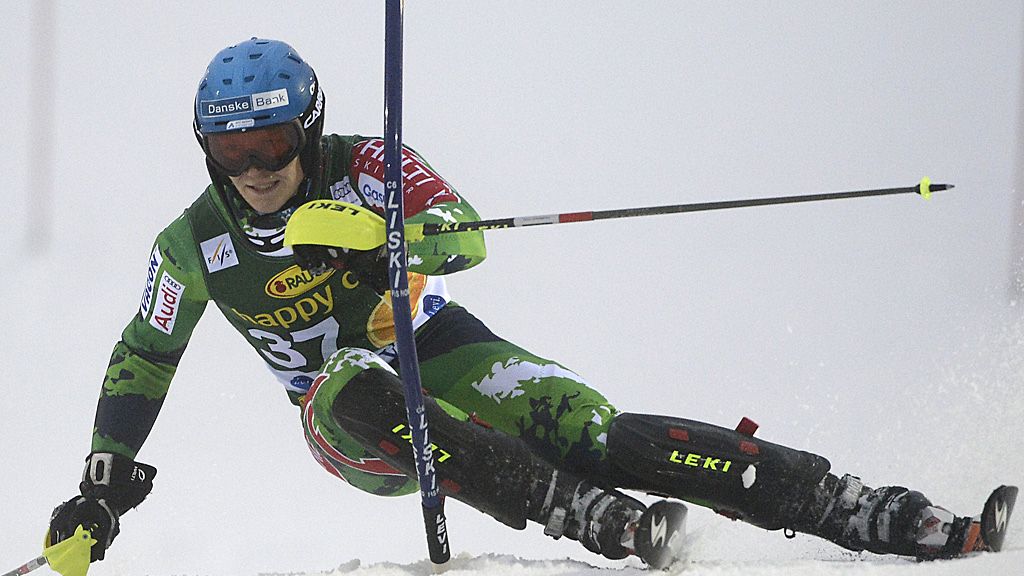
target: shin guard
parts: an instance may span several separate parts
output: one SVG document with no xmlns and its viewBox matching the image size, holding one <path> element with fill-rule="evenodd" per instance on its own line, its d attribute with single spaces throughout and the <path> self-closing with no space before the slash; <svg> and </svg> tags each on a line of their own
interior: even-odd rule
<svg viewBox="0 0 1024 576">
<path fill-rule="evenodd" d="M 442 494 L 455 498 L 515 529 L 524 529 L 528 520 L 545 525 L 545 534 L 557 538 L 564 536 L 578 541 L 591 551 L 615 559 L 633 552 L 627 527 L 641 517 L 644 507 L 642 503 L 621 493 L 600 488 L 540 458 L 520 439 L 450 415 L 433 398 L 425 397 L 424 403 L 427 414 L 436 475 Z M 331 416 L 338 426 L 387 463 L 412 478 L 416 474 L 401 383 L 396 375 L 384 369 L 372 368 L 355 374 L 338 392 L 331 406 Z"/>
<path fill-rule="evenodd" d="M 514 528 L 523 529 L 527 521 L 531 481 L 544 472 L 550 475 L 551 466 L 532 455 L 523 443 L 506 435 L 473 423 L 454 418 L 442 409 L 433 398 L 425 397 L 424 401 L 429 427 L 428 431 L 437 479 L 443 494 L 454 497 Z M 340 427 L 383 460 L 412 478 L 417 476 L 401 383 L 396 375 L 381 369 L 368 369 L 354 376 L 339 392 L 332 405 L 332 416 Z"/>
<path fill-rule="evenodd" d="M 711 508 L 724 515 L 745 521 L 767 529 L 791 528 L 798 520 L 802 509 L 807 506 L 816 486 L 828 473 L 830 465 L 826 459 L 814 454 L 763 441 L 733 430 L 701 422 L 670 417 L 624 413 L 615 417 L 608 432 L 608 455 L 616 485 L 686 500 Z"/>
</svg>

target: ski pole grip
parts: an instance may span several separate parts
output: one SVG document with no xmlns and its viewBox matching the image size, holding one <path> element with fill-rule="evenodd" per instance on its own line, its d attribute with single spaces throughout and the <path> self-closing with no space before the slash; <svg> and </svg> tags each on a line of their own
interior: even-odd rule
<svg viewBox="0 0 1024 576">
<path fill-rule="evenodd" d="M 450 554 L 444 509 L 444 501 L 442 497 L 436 507 L 423 506 L 424 523 L 426 531 L 428 546 L 428 551 L 431 562 L 436 565 L 446 564 L 450 558 Z"/>
</svg>

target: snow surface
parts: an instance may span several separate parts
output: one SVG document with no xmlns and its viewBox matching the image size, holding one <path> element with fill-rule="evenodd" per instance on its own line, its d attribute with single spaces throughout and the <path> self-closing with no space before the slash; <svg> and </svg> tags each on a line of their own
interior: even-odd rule
<svg viewBox="0 0 1024 576">
<path fill-rule="evenodd" d="M 1010 275 L 1022 252 L 1015 246 L 1022 186 L 1021 74 L 1024 3 L 1019 1 L 826 3 L 804 0 L 781 3 L 571 2 L 407 2 L 404 136 L 488 218 L 907 185 L 925 175 L 958 185 L 927 202 L 907 196 L 493 232 L 487 263 L 450 279 L 452 294 L 503 336 L 581 373 L 623 410 L 674 414 L 731 426 L 747 415 L 761 424 L 760 437 L 826 455 L 837 473 L 854 472 L 871 484 L 911 485 L 954 511 L 975 513 L 994 485 L 1024 483 L 1024 455 L 1018 438 L 1024 413 L 1024 325 Z M 5 393 L 0 409 L 1 570 L 35 557 L 52 506 L 74 494 L 88 445 L 95 401 L 112 344 L 138 305 L 152 237 L 200 193 L 208 180 L 190 128 L 193 91 L 209 58 L 226 44 L 255 35 L 285 38 L 315 65 L 327 94 L 327 130 L 376 134 L 381 131 L 382 8 L 376 0 L 340 3 L 156 2 L 55 3 L 53 68 L 43 90 L 34 92 L 29 3 L 6 3 L 0 21 L 0 75 L 5 85 L 0 162 L 7 219 L 0 229 L 0 363 Z M 93 575 L 427 574 L 417 498 L 383 499 L 353 491 L 320 469 L 303 444 L 297 413 L 254 354 L 211 306 L 183 359 L 163 412 L 140 458 L 160 468 L 152 497 L 122 520 L 122 533 Z M 927 564 L 850 554 L 812 537 L 784 538 L 692 508 L 688 573 L 755 576 L 786 574 L 1024 574 L 1023 511 L 1014 520 L 1006 554 Z M 636 562 L 604 562 L 570 541 L 547 539 L 536 525 L 517 533 L 454 501 L 448 509 L 455 573 L 580 574 L 601 571 L 636 572 Z M 57 128 L 52 165 L 38 166 L 29 104 L 41 100 Z M 48 245 L 26 225 L 29 206 L 41 197 L 52 229 Z M 31 170 L 50 175 L 51 196 L 26 188 Z"/>
<path fill-rule="evenodd" d="M 675 565 L 661 573 L 670 574 L 733 576 L 743 574 L 754 574 L 766 576 L 816 576 L 822 574 L 853 574 L 857 576 L 913 576 L 917 575 L 944 576 L 967 574 L 1015 574 L 1007 569 L 1020 565 L 1022 552 L 1016 551 L 1001 556 L 987 555 L 975 558 L 921 564 L 905 560 L 856 560 L 842 559 L 835 561 L 809 560 L 785 560 L 768 564 L 761 562 L 726 562 L 720 561 L 684 562 Z M 451 575 L 467 574 L 549 576 L 583 576 L 596 574 L 629 576 L 652 573 L 634 563 L 620 568 L 602 568 L 577 560 L 526 560 L 511 555 L 489 554 L 475 557 L 464 553 L 452 559 L 440 572 Z M 313 573 L 289 572 L 264 574 L 264 576 L 417 576 L 435 574 L 434 566 L 427 560 L 405 565 L 386 562 L 365 565 L 358 560 L 351 560 L 334 569 Z"/>
</svg>

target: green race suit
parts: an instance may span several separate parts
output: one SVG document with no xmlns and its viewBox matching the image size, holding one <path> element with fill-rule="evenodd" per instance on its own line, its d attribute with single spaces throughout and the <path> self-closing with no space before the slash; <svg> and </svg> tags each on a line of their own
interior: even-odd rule
<svg viewBox="0 0 1024 576">
<path fill-rule="evenodd" d="M 388 296 L 383 298 L 347 272 L 332 270 L 314 276 L 295 265 L 289 249 L 273 245 L 282 231 L 259 228 L 259 220 L 228 183 L 222 192 L 212 185 L 158 236 L 149 258 L 145 286 L 138 311 L 114 348 L 98 404 L 92 447 L 93 451 L 113 452 L 134 458 L 151 430 L 182 354 L 209 301 L 213 301 L 231 325 L 245 338 L 285 389 L 294 404 L 303 406 L 306 394 L 323 365 L 337 350 L 366 349 L 395 364 L 393 319 Z M 615 410 L 577 375 L 555 363 L 533 355 L 496 336 L 449 298 L 443 275 L 473 267 L 486 257 L 482 232 L 435 236 L 409 246 L 410 291 L 423 385 L 454 417 L 478 419 L 521 438 L 547 456 L 580 468 L 591 468 L 604 458 L 604 436 Z M 383 212 L 383 142 L 379 139 L 332 135 L 323 138 L 324 168 L 319 177 L 305 180 L 308 199 L 334 198 Z M 416 484 L 375 459 L 324 415 L 307 409 L 302 417 L 307 441 L 322 466 L 361 489 L 380 494 L 402 494 L 415 491 Z M 478 220 L 478 214 L 413 150 L 403 150 L 403 191 L 406 220 L 410 223 Z M 333 398 L 338 390 L 320 392 L 319 397 Z"/>
</svg>

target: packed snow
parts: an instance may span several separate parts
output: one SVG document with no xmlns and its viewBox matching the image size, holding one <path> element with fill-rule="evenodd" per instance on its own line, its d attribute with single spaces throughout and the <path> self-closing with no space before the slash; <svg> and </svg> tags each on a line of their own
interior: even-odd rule
<svg viewBox="0 0 1024 576">
<path fill-rule="evenodd" d="M 852 574 L 858 576 L 950 576 L 968 574 L 989 575 L 1018 574 L 1023 562 L 1021 551 L 1017 550 L 1001 557 L 991 555 L 954 561 L 919 564 L 903 560 L 866 560 L 862 559 L 814 560 L 785 560 L 769 563 L 763 561 L 735 562 L 716 560 L 683 562 L 668 569 L 663 573 L 702 576 L 738 576 L 752 574 L 762 576 L 808 576 Z M 491 576 L 521 575 L 534 576 L 585 576 L 589 575 L 624 576 L 651 574 L 645 569 L 634 565 L 618 568 L 601 568 L 576 560 L 526 560 L 510 555 L 489 554 L 475 557 L 464 555 L 453 558 L 443 570 L 444 574 L 455 575 L 485 574 Z M 436 573 L 432 564 L 426 560 L 417 563 L 402 565 L 386 562 L 364 565 L 358 560 L 352 560 L 332 570 L 316 573 L 318 576 L 423 576 Z M 310 573 L 271 573 L 264 576 L 314 576 Z"/>
</svg>

